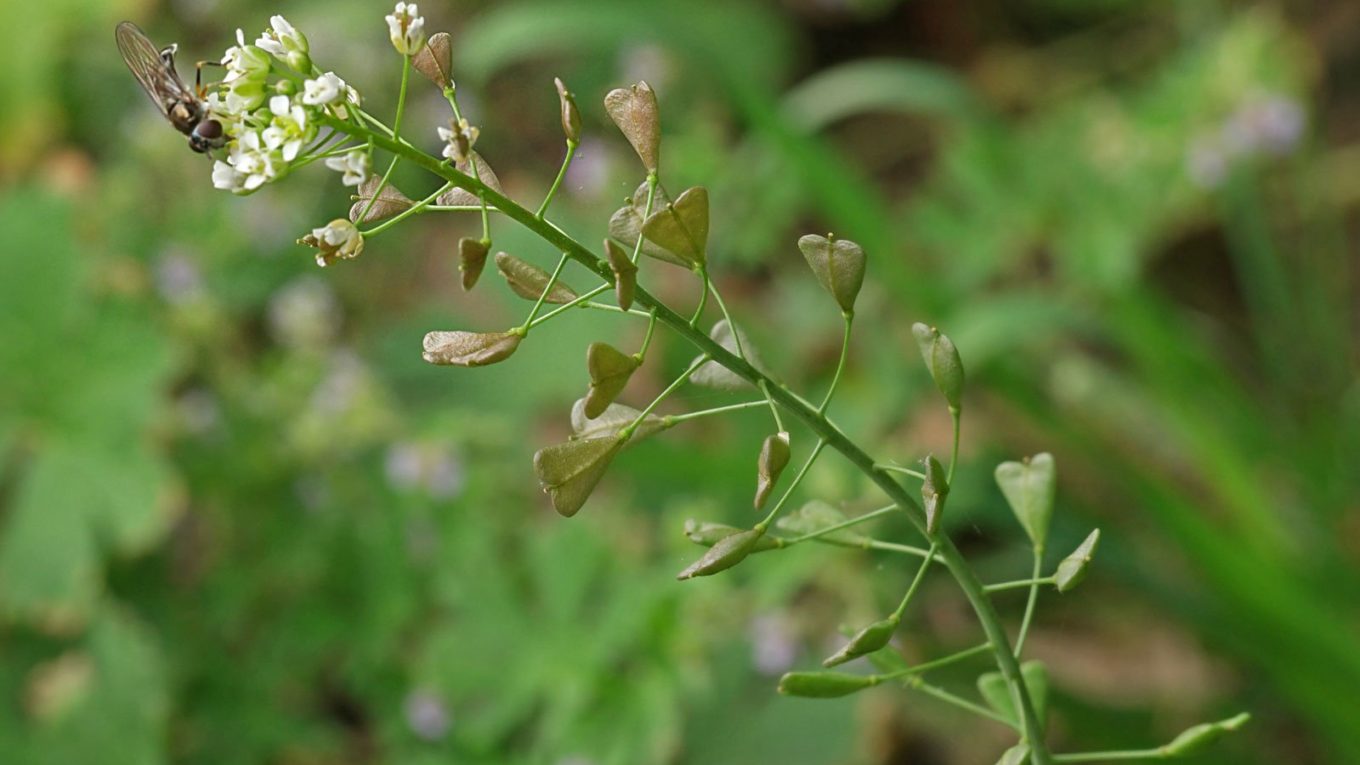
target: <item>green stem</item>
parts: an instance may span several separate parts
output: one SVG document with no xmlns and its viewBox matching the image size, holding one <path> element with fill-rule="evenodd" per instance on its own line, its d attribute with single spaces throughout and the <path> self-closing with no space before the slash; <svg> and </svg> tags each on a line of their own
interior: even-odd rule
<svg viewBox="0 0 1360 765">
<path fill-rule="evenodd" d="M 646 181 L 648 189 L 646 201 L 642 218 L 644 222 L 650 215 L 653 208 L 655 193 L 659 182 L 658 177 L 655 172 L 647 174 Z M 638 238 L 635 243 L 630 259 L 635 264 L 638 262 L 640 255 L 643 239 L 641 232 L 641 227 L 639 226 Z"/>
<path fill-rule="evenodd" d="M 479 211 L 484 208 L 480 205 L 442 205 L 432 204 L 425 207 L 425 212 L 472 212 Z M 486 208 L 491 212 L 500 212 L 494 208 Z"/>
<path fill-rule="evenodd" d="M 916 690 L 975 714 L 995 721 L 1013 729 L 1017 729 L 1016 723 L 991 710 L 980 705 L 962 698 L 943 689 L 926 683 L 918 676 L 914 676 L 908 678 L 904 685 L 909 688 Z"/>
<path fill-rule="evenodd" d="M 959 448 L 960 436 L 961 413 L 959 409 L 951 406 L 949 409 L 952 421 L 952 435 L 951 454 L 946 477 L 946 483 L 952 485 L 954 473 L 957 462 Z"/>
<path fill-rule="evenodd" d="M 766 401 L 749 401 L 741 403 L 692 412 L 676 415 L 667 415 L 663 419 L 667 426 L 699 418 L 765 406 Z"/>
<path fill-rule="evenodd" d="M 451 187 L 451 184 L 446 184 L 424 199 L 390 219 L 375 226 L 362 234 L 366 238 L 371 238 L 394 226 L 402 221 L 423 211 L 432 201 L 436 199 Z M 359 221 L 364 221 L 361 216 Z"/>
<path fill-rule="evenodd" d="M 800 536 L 786 539 L 785 546 L 791 545 L 819 538 L 833 533 L 883 516 L 897 510 L 897 505 L 893 504 L 863 514 L 839 523 L 816 530 Z M 932 554 L 928 551 L 923 551 L 929 558 Z"/>
<path fill-rule="evenodd" d="M 775 403 L 769 391 L 767 381 L 762 380 L 759 385 L 762 394 L 766 397 L 766 401 L 769 405 L 773 419 L 779 432 L 787 432 L 782 420 L 778 407 Z"/>
<path fill-rule="evenodd" d="M 909 475 L 921 480 L 926 480 L 926 475 L 919 471 L 889 463 L 875 463 L 875 468 L 881 470 Z"/>
<path fill-rule="evenodd" d="M 649 320 L 645 335 L 641 346 L 634 356 L 640 365 L 645 359 L 652 340 L 657 322 L 656 312 L 653 310 L 648 313 Z"/>
<path fill-rule="evenodd" d="M 706 267 L 701 267 L 698 272 L 702 284 L 701 291 L 701 295 L 695 311 L 689 323 L 692 328 L 697 328 L 700 319 L 706 306 L 707 299 L 709 291 L 708 287 L 709 283 L 707 276 Z M 729 321 L 729 326 L 733 332 L 734 340 L 736 336 L 735 326 L 732 328 Z M 743 354 L 738 353 L 738 356 L 744 359 Z"/>
<path fill-rule="evenodd" d="M 403 56 L 403 67 L 397 105 L 390 139 L 394 145 L 400 140 L 400 132 L 404 111 L 411 67 L 411 61 L 409 56 Z M 364 221 L 386 187 L 395 168 L 401 159 L 401 152 L 390 149 L 394 155 L 386 170 L 368 203 L 363 209 L 357 219 Z"/>
<path fill-rule="evenodd" d="M 568 260 L 567 254 L 563 253 L 560 258 L 543 289 L 534 304 L 527 318 L 519 330 L 520 334 L 526 336 L 532 324 L 548 295 L 552 290 Z"/>
<path fill-rule="evenodd" d="M 571 138 L 566 140 L 566 154 L 555 179 L 535 214 L 536 218 L 542 219 L 545 213 L 563 181 L 573 160 L 577 145 Z"/>
<path fill-rule="evenodd" d="M 1086 752 L 1059 754 L 1052 755 L 1054 762 L 1063 762 L 1068 763 L 1131 760 L 1168 759 L 1168 753 L 1159 747 L 1155 749 L 1129 750 L 1122 750 L 1099 752 Z"/>
<path fill-rule="evenodd" d="M 591 301 L 578 304 L 579 307 L 616 313 L 620 313 L 649 319 L 650 315 L 648 312 L 637 309 L 624 310 L 616 305 Z"/>
<path fill-rule="evenodd" d="M 826 439 L 819 439 L 804 463 L 779 499 L 762 521 L 757 524 L 755 528 L 762 531 L 768 528 L 783 507 L 806 475 L 827 443 Z"/>
<path fill-rule="evenodd" d="M 1041 570 L 1043 555 L 1043 546 L 1035 546 L 1034 551 L 1034 561 L 1028 598 L 1023 618 L 1016 642 L 1014 652 L 1016 659 L 1020 657 L 1035 610 L 1041 577 Z"/>
<path fill-rule="evenodd" d="M 853 321 L 853 312 L 843 312 L 844 324 L 843 343 L 834 376 L 823 400 L 817 410 L 818 417 L 824 415 L 833 397 L 846 365 Z"/>
<path fill-rule="evenodd" d="M 701 268 L 700 273 L 705 285 L 705 289 L 711 292 L 731 332 L 738 356 L 749 361 L 749 358 L 745 352 L 740 335 L 722 296 L 720 292 L 712 281 L 706 267 Z M 775 419 L 776 426 L 780 433 L 784 431 L 782 423 L 779 417 L 777 408 L 766 387 L 761 385 L 761 392 L 765 395 Z"/>
<path fill-rule="evenodd" d="M 950 665 L 989 651 L 991 647 L 988 643 L 982 643 L 972 647 L 941 658 L 919 664 L 897 671 L 881 675 L 880 678 L 885 681 L 923 674 L 941 667 Z"/>
<path fill-rule="evenodd" d="M 923 560 L 899 605 L 890 618 L 899 623 L 909 603 L 919 588 L 934 557 L 935 545 L 932 545 L 925 560 Z"/>
<path fill-rule="evenodd" d="M 988 594 L 992 593 L 1035 586 L 1050 585 L 1055 581 L 1053 577 L 1044 577 L 1042 578 L 1017 580 L 985 585 L 984 589 Z"/>
<path fill-rule="evenodd" d="M 636 429 L 657 406 L 676 390 L 688 381 L 698 368 L 708 361 L 707 356 L 700 356 L 678 377 L 638 414 L 634 421 L 619 431 L 619 435 L 622 440 L 627 441 Z"/>
<path fill-rule="evenodd" d="M 485 194 L 475 192 L 479 198 L 481 209 L 481 219 L 483 231 L 482 241 L 489 244 L 491 242 L 489 222 L 489 212 Z M 443 92 L 456 121 L 462 121 L 461 112 L 456 99 L 456 88 L 450 84 Z M 481 181 L 478 163 L 473 156 L 469 156 L 467 163 L 474 180 Z M 539 220 L 543 219 L 540 210 Z M 469 148 L 470 155 L 475 153 Z M 567 161 L 571 160 L 569 152 Z"/>
<path fill-rule="evenodd" d="M 543 315 L 536 318 L 529 326 L 530 329 L 539 325 L 572 308 L 579 307 L 586 303 L 592 298 L 611 288 L 613 285 L 602 285 L 579 296 L 570 302 L 563 304 Z"/>
<path fill-rule="evenodd" d="M 866 476 L 904 511 L 918 531 L 938 544 L 937 555 L 943 560 L 975 613 L 991 647 L 999 670 L 1017 699 L 1024 734 L 1031 749 L 1031 765 L 1052 765 L 1054 761 L 1048 750 L 1029 693 L 1002 622 L 975 573 L 951 539 L 943 533 L 927 534 L 925 515 L 918 500 L 887 472 L 875 469 L 875 460 L 820 413 L 799 397 L 717 343 L 639 285 L 634 300 L 642 307 L 655 310 L 659 321 L 700 350 L 707 357 L 758 387 L 764 382 L 774 400 L 819 436 L 819 445 L 829 445 Z M 402 142 L 398 142 L 353 123 L 327 118 L 329 125 L 362 138 L 372 137 L 376 145 L 399 154 L 420 167 L 473 193 L 480 193 L 505 214 L 601 278 L 609 289 L 614 276 L 607 262 L 555 226 L 476 179 Z"/>
</svg>

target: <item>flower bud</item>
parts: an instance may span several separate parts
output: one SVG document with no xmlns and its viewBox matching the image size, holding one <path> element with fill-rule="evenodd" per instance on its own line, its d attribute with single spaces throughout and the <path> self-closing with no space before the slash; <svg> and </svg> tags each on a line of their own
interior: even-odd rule
<svg viewBox="0 0 1360 765">
<path fill-rule="evenodd" d="M 951 410 L 957 412 L 961 406 L 961 397 L 964 384 L 964 370 L 958 351 L 948 337 L 939 333 L 937 329 L 917 322 L 913 327 L 913 333 L 917 341 L 924 361 L 937 387 L 944 396 Z"/>
<path fill-rule="evenodd" d="M 626 386 L 633 372 L 642 364 L 637 357 L 624 354 L 608 344 L 596 342 L 588 346 L 587 365 L 591 382 L 585 401 L 584 414 L 589 418 L 593 419 L 600 416 Z"/>
<path fill-rule="evenodd" d="M 857 675 L 835 672 L 789 672 L 781 678 L 778 688 L 779 693 L 791 696 L 810 698 L 833 698 L 845 696 L 876 685 L 881 680 L 875 675 Z"/>
<path fill-rule="evenodd" d="M 478 280 L 484 268 L 489 250 L 488 244 L 480 239 L 461 238 L 458 245 L 459 255 L 459 268 L 461 275 L 461 284 L 464 291 L 470 290 Z"/>
<path fill-rule="evenodd" d="M 537 301 L 546 289 L 547 294 L 543 302 L 555 304 L 569 303 L 579 297 L 574 290 L 559 280 L 552 283 L 551 289 L 547 289 L 552 276 L 546 271 L 504 252 L 496 253 L 495 260 L 497 268 L 515 294 L 527 300 Z"/>
<path fill-rule="evenodd" d="M 423 359 L 430 364 L 472 367 L 489 365 L 504 360 L 513 354 L 524 337 L 518 332 L 487 333 L 477 333 L 462 331 L 432 331 L 425 335 Z"/>
<path fill-rule="evenodd" d="M 930 455 L 923 460 L 926 476 L 921 489 L 924 509 L 927 523 L 927 533 L 933 534 L 937 529 L 947 496 L 950 490 L 947 480 L 945 469 L 937 459 Z"/>
<path fill-rule="evenodd" d="M 641 233 L 649 240 L 680 257 L 686 266 L 696 270 L 705 264 L 707 239 L 709 230 L 709 202 L 707 190 L 703 187 L 693 187 L 680 194 L 673 203 L 653 212 L 642 224 Z"/>
<path fill-rule="evenodd" d="M 297 91 L 297 87 L 294 81 L 286 79 L 281 79 L 274 84 L 274 90 L 276 94 L 290 96 L 294 95 Z"/>
<path fill-rule="evenodd" d="M 554 509 L 565 517 L 572 517 L 583 505 L 624 443 L 619 437 L 609 437 L 574 440 L 540 449 L 534 456 L 534 469 L 545 493 L 549 495 Z"/>
<path fill-rule="evenodd" d="M 443 90 L 452 86 L 451 67 L 451 38 L 447 32 L 440 32 L 431 36 L 424 47 L 412 58 L 412 66 Z"/>
<path fill-rule="evenodd" d="M 865 272 L 865 258 L 862 248 L 850 240 L 835 239 L 833 234 L 828 236 L 806 235 L 798 239 L 798 246 L 818 280 L 837 302 L 845 314 L 852 314 L 856 298 L 861 288 Z"/>
<path fill-rule="evenodd" d="M 418 6 L 414 3 L 398 2 L 392 14 L 384 16 L 389 28 L 389 37 L 396 50 L 404 56 L 413 56 L 425 45 L 424 18 L 418 15 Z"/>
<path fill-rule="evenodd" d="M 1059 563 L 1054 576 L 1055 586 L 1060 593 L 1064 593 L 1076 587 L 1083 580 L 1098 545 L 1100 534 L 1099 529 L 1094 529 L 1076 549 Z"/>
<path fill-rule="evenodd" d="M 1035 548 L 1043 548 L 1050 522 L 1055 496 L 1055 465 L 1051 454 L 1041 453 L 1022 462 L 1008 461 L 996 467 L 995 479 L 1002 491 L 1013 513 L 1024 528 Z"/>
<path fill-rule="evenodd" d="M 1178 757 L 1199 752 L 1226 733 L 1236 731 L 1251 719 L 1249 713 L 1242 713 L 1231 718 L 1221 721 L 1196 725 L 1184 731 L 1162 749 L 1167 756 Z"/>
<path fill-rule="evenodd" d="M 744 530 L 736 527 L 718 523 L 688 519 L 685 524 L 685 534 L 691 541 L 706 547 L 711 547 L 726 538 Z M 769 536 L 761 536 L 752 549 L 751 553 L 761 552 L 780 547 L 781 543 L 778 538 Z"/>
<path fill-rule="evenodd" d="M 306 51 L 295 50 L 287 53 L 285 57 L 285 61 L 290 68 L 299 73 L 307 74 L 312 71 L 312 61 L 309 55 Z"/>
<path fill-rule="evenodd" d="M 779 432 L 766 438 L 763 443 L 758 460 L 758 481 L 753 506 L 758 510 L 764 506 L 780 475 L 788 463 L 791 455 L 789 432 Z"/>
<path fill-rule="evenodd" d="M 626 311 L 631 307 L 636 286 L 637 265 L 632 262 L 628 254 L 611 239 L 604 239 L 604 247 L 610 267 L 615 277 L 615 288 L 617 301 L 620 308 Z"/>
<path fill-rule="evenodd" d="M 560 78 L 554 78 L 554 83 L 559 95 L 561 114 L 561 122 L 564 135 L 567 141 L 573 144 L 578 144 L 580 140 L 581 124 L 581 117 L 575 101 L 574 93 L 569 92 Z"/>
<path fill-rule="evenodd" d="M 899 624 L 898 617 L 890 617 L 869 625 L 858 632 L 837 652 L 823 661 L 823 666 L 829 668 L 879 650 L 887 646 Z"/>
<path fill-rule="evenodd" d="M 1030 747 L 1025 743 L 1021 742 L 1006 750 L 998 761 L 996 765 L 1024 765 L 1029 757 L 1030 751 Z"/>
<path fill-rule="evenodd" d="M 658 105 L 655 93 L 646 82 L 640 82 L 626 89 L 616 89 L 609 92 L 604 99 L 606 111 L 633 147 L 646 169 L 652 174 L 658 170 L 660 135 Z"/>
<path fill-rule="evenodd" d="M 717 542 L 698 560 L 679 573 L 676 578 L 681 581 L 700 576 L 709 576 L 731 568 L 746 558 L 753 550 L 764 534 L 763 529 L 750 529 L 725 537 Z"/>
</svg>

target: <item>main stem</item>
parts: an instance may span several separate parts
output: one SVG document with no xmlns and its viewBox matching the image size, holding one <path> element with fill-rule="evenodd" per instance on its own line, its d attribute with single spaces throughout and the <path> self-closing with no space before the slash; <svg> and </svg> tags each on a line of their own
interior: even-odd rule
<svg viewBox="0 0 1360 765">
<path fill-rule="evenodd" d="M 916 498 L 886 472 L 875 468 L 875 460 L 813 407 L 716 342 L 639 285 L 635 292 L 635 302 L 655 312 L 658 320 L 703 352 L 707 357 L 759 388 L 764 387 L 774 401 L 791 413 L 874 482 L 906 514 L 911 522 L 934 546 L 976 614 L 994 654 L 998 668 L 1019 701 L 1025 740 L 1030 745 L 1032 765 L 1053 765 L 1030 696 L 1003 625 L 982 584 L 950 538 L 943 533 L 927 534 L 925 514 Z M 357 137 L 365 138 L 441 178 L 483 198 L 505 214 L 611 285 L 614 277 L 609 265 L 558 227 L 472 177 L 405 143 L 349 122 L 328 118 L 330 126 Z"/>
</svg>

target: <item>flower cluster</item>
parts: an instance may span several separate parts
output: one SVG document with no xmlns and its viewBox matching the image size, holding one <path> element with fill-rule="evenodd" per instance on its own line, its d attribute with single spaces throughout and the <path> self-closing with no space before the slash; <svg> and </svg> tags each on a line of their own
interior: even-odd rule
<svg viewBox="0 0 1360 765">
<path fill-rule="evenodd" d="M 282 16 L 274 16 L 268 29 L 252 44 L 247 43 L 243 31 L 237 30 L 237 44 L 226 51 L 221 62 L 227 71 L 220 88 L 207 96 L 208 110 L 222 123 L 227 140 L 224 157 L 215 162 L 212 177 L 215 187 L 237 193 L 248 193 L 285 175 L 316 138 L 325 115 L 348 119 L 347 106 L 359 104 L 358 93 L 332 72 L 316 73 L 312 65 L 307 38 Z M 357 186 L 368 174 L 367 160 L 348 159 L 341 169 L 348 184 Z"/>
</svg>

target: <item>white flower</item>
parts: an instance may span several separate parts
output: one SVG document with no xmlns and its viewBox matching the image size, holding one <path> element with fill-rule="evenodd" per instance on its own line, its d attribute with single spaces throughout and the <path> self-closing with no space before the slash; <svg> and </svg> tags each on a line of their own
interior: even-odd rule
<svg viewBox="0 0 1360 765">
<path fill-rule="evenodd" d="M 363 250 L 364 240 L 362 235 L 352 222 L 346 219 L 335 219 L 324 227 L 313 229 L 310 234 L 298 241 L 318 249 L 316 260 L 319 266 L 325 267 L 337 259 L 350 259 L 359 255 Z"/>
<path fill-rule="evenodd" d="M 304 82 L 302 102 L 307 105 L 330 105 L 349 97 L 351 90 L 344 81 L 332 72 L 328 72 L 315 79 L 309 79 Z"/>
<path fill-rule="evenodd" d="M 355 149 L 342 156 L 331 157 L 325 160 L 326 167 L 343 173 L 342 183 L 347 186 L 360 186 L 370 175 L 370 155 L 362 149 Z"/>
<path fill-rule="evenodd" d="M 269 53 L 279 57 L 285 57 L 288 53 L 297 52 L 305 54 L 309 51 L 309 45 L 305 36 L 301 33 L 281 15 L 275 15 L 270 18 L 271 29 L 264 32 L 254 44 Z"/>
<path fill-rule="evenodd" d="M 263 85 L 267 78 L 272 65 L 269 55 L 259 47 L 246 44 L 242 30 L 238 29 L 237 34 L 238 45 L 227 49 L 221 62 L 226 69 L 224 83 L 233 83 L 242 79 Z"/>
<path fill-rule="evenodd" d="M 456 122 L 450 120 L 450 128 L 438 127 L 437 131 L 440 139 L 446 142 L 442 155 L 446 158 L 451 159 L 458 163 L 466 162 L 480 132 L 478 128 L 470 125 L 464 117 Z"/>
<path fill-rule="evenodd" d="M 213 187 L 238 193 L 244 190 L 244 183 L 246 176 L 230 164 L 219 160 L 214 163 L 212 175 Z"/>
<path fill-rule="evenodd" d="M 296 158 L 302 147 L 315 137 L 317 131 L 307 109 L 301 105 L 292 102 L 287 96 L 277 95 L 270 99 L 269 106 L 273 119 L 262 135 L 269 149 L 279 149 L 283 161 L 290 162 Z"/>
<path fill-rule="evenodd" d="M 231 187 L 222 186 L 238 193 L 254 191 L 264 184 L 277 178 L 287 169 L 287 163 L 283 158 L 279 149 L 283 144 L 276 140 L 276 135 L 265 136 L 259 131 L 252 130 L 241 136 L 233 147 L 226 162 L 241 177 L 238 184 Z M 234 184 L 239 180 L 223 171 L 220 175 L 224 184 L 231 180 Z M 215 168 L 215 182 L 219 175 Z"/>
<path fill-rule="evenodd" d="M 385 16 L 389 29 L 389 36 L 396 50 L 403 55 L 412 56 L 419 52 L 425 43 L 424 20 L 419 14 L 416 3 L 397 2 L 393 14 Z"/>
</svg>

